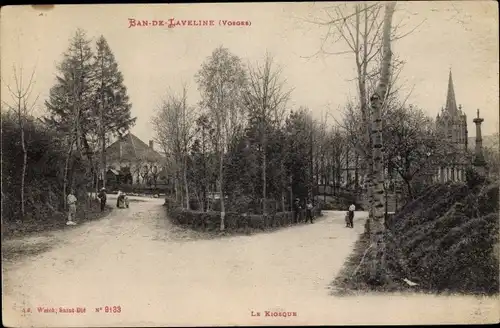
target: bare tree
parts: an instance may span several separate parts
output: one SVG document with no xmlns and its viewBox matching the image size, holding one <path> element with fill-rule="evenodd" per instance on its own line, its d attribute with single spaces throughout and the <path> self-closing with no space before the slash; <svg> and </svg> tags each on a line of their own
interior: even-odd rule
<svg viewBox="0 0 500 328">
<path fill-rule="evenodd" d="M 245 103 L 252 117 L 258 121 L 259 131 L 259 135 L 262 151 L 262 185 L 263 213 L 266 214 L 267 210 L 266 202 L 267 196 L 266 187 L 267 189 L 267 178 L 266 174 L 267 170 L 267 147 L 268 131 L 269 127 L 275 128 L 279 128 L 284 121 L 284 115 L 289 98 L 292 90 L 284 90 L 284 81 L 281 76 L 281 68 L 277 67 L 275 70 L 272 55 L 267 53 L 263 64 L 253 67 L 249 65 L 248 74 L 248 90 L 245 94 Z"/>
<path fill-rule="evenodd" d="M 373 162 L 373 216 L 370 222 L 370 241 L 375 253 L 381 252 L 382 255 L 380 261 L 371 261 L 370 278 L 374 281 L 378 281 L 380 276 L 380 269 L 385 267 L 385 242 L 383 237 L 383 233 L 385 229 L 384 221 L 385 213 L 384 190 L 384 164 L 382 150 L 383 145 L 382 134 L 381 113 L 384 100 L 387 94 L 390 77 L 390 67 L 392 55 L 390 34 L 393 14 L 396 2 L 387 2 L 385 8 L 382 43 L 383 47 L 382 58 L 382 65 L 380 71 L 380 79 L 375 93 L 371 96 L 370 100 L 372 119 L 372 127 L 371 131 L 372 135 L 373 151 L 372 156 Z"/>
<path fill-rule="evenodd" d="M 373 93 L 380 75 L 380 58 L 383 45 L 382 41 L 384 18 L 383 12 L 384 4 L 379 2 L 373 3 L 352 3 L 331 5 L 322 7 L 322 12 L 326 15 L 326 19 L 322 20 L 316 19 L 308 22 L 328 28 L 326 34 L 322 39 L 321 49 L 314 55 L 323 54 L 332 55 L 353 54 L 355 62 L 357 74 L 356 78 L 357 82 L 358 100 L 354 107 L 359 109 L 361 115 L 360 120 L 364 128 L 360 132 L 365 140 L 356 144 L 355 149 L 358 155 L 366 165 L 367 189 L 370 217 L 373 217 L 373 186 L 372 182 L 373 172 L 372 145 L 370 126 L 371 115 L 368 96 Z M 400 39 L 414 31 L 421 23 L 408 31 L 402 31 L 404 24 L 400 22 L 391 26 L 389 37 L 392 41 Z M 390 91 L 399 73 L 397 67 L 402 63 L 391 57 L 392 73 L 391 82 L 388 87 Z M 348 48 L 341 51 L 327 51 L 325 45 L 343 43 Z M 389 91 L 385 96 L 384 101 L 393 92 Z"/>
<path fill-rule="evenodd" d="M 15 113 L 20 131 L 20 140 L 23 156 L 23 161 L 21 177 L 21 188 L 20 192 L 21 200 L 21 213 L 23 220 L 25 216 L 25 182 L 27 167 L 27 159 L 28 155 L 25 131 L 25 125 L 28 118 L 37 102 L 39 96 L 37 95 L 33 101 L 30 100 L 35 82 L 33 79 L 35 74 L 35 70 L 34 68 L 27 84 L 25 86 L 23 79 L 23 69 L 21 66 L 18 74 L 16 67 L 13 66 L 15 86 L 14 88 L 7 84 L 6 85 L 13 100 L 13 104 L 4 103 L 9 109 Z"/>
<path fill-rule="evenodd" d="M 179 181 L 182 180 L 184 191 L 183 201 L 185 199 L 186 209 L 190 208 L 189 186 L 187 176 L 187 163 L 189 146 L 193 137 L 193 126 L 195 122 L 194 115 L 194 108 L 187 105 L 187 86 L 183 85 L 182 90 L 182 94 L 178 96 L 170 92 L 159 108 L 155 117 L 152 122 L 156 134 L 156 138 L 160 143 L 166 154 L 172 155 L 173 162 L 176 179 L 176 190 L 178 190 Z"/>
<path fill-rule="evenodd" d="M 202 107 L 207 109 L 215 125 L 216 150 L 219 160 L 219 171 L 218 182 L 221 205 L 221 218 L 220 231 L 225 229 L 224 221 L 225 215 L 225 201 L 223 177 L 224 177 L 224 155 L 228 148 L 229 144 L 234 137 L 241 132 L 243 128 L 241 119 L 244 115 L 244 109 L 242 102 L 242 96 L 247 84 L 246 73 L 242 66 L 240 58 L 230 53 L 229 50 L 223 47 L 218 47 L 207 60 L 203 64 L 196 77 L 202 98 Z"/>
</svg>

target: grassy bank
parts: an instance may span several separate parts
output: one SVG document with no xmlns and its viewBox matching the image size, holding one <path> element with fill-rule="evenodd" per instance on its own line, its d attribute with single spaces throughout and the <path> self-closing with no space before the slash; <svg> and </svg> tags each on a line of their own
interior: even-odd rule
<svg viewBox="0 0 500 328">
<path fill-rule="evenodd" d="M 3 220 L 2 225 L 2 239 L 7 239 L 25 237 L 36 235 L 41 233 L 57 231 L 68 227 L 66 224 L 68 214 L 58 211 L 42 219 L 39 217 L 28 219 L 22 222 L 18 221 L 13 221 Z M 77 208 L 77 222 L 80 224 L 86 222 L 98 220 L 109 214 L 113 208 L 113 204 L 108 201 L 104 212 L 100 212 L 100 205 L 97 201 L 93 201 L 88 209 L 81 206 Z"/>
<path fill-rule="evenodd" d="M 387 280 L 379 285 L 367 284 L 370 261 L 369 256 L 369 235 L 365 232 L 356 243 L 354 251 L 333 283 L 336 293 L 345 294 L 368 291 L 394 291 L 409 290 L 433 293 L 491 295 L 499 292 L 498 242 L 499 229 L 498 204 L 498 184 L 485 182 L 475 186 L 468 186 L 464 184 L 449 184 L 433 186 L 421 194 L 419 198 L 409 203 L 388 222 L 388 228 L 385 235 L 386 245 L 384 270 Z M 407 279 L 418 285 L 410 287 L 403 279 Z"/>
</svg>

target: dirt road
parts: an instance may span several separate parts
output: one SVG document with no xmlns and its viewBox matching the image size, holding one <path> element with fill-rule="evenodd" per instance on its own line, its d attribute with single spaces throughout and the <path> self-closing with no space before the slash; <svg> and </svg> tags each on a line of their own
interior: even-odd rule
<svg viewBox="0 0 500 328">
<path fill-rule="evenodd" d="M 344 229 L 342 213 L 330 212 L 313 224 L 292 227 L 272 233 L 216 239 L 200 239 L 200 234 L 172 226 L 164 217 L 160 199 L 150 199 L 145 202 L 131 203 L 131 208 L 115 210 L 106 218 L 35 238 L 28 238 L 18 241 L 7 241 L 13 245 L 18 242 L 41 250 L 37 256 L 3 262 L 3 324 L 9 326 L 156 326 L 225 325 L 378 324 L 478 323 L 499 321 L 498 298 L 438 297 L 426 295 L 367 295 L 348 297 L 334 297 L 329 295 L 328 285 L 341 268 L 359 234 L 363 229 L 363 215 L 355 218 L 355 229 Z M 266 311 L 287 314 L 287 316 L 266 316 Z M 65 313 L 59 308 L 74 309 L 75 313 Z M 38 312 L 42 307 L 56 312 Z M 107 306 L 111 313 L 105 312 Z"/>
</svg>

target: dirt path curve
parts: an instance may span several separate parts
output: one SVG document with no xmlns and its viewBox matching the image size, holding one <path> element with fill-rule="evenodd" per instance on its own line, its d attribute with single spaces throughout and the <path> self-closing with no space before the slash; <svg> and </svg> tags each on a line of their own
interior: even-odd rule
<svg viewBox="0 0 500 328">
<path fill-rule="evenodd" d="M 131 209 L 115 210 L 106 218 L 40 237 L 22 240 L 23 243 L 54 245 L 35 257 L 13 262 L 4 261 L 3 324 L 9 326 L 151 326 L 228 325 L 374 324 L 393 323 L 412 324 L 470 322 L 493 322 L 498 320 L 498 299 L 395 295 L 335 297 L 329 295 L 328 285 L 341 268 L 359 234 L 363 229 L 363 214 L 355 218 L 355 229 L 345 229 L 341 212 L 330 212 L 313 224 L 297 226 L 272 233 L 216 239 L 200 239 L 198 234 L 175 227 L 163 218 L 162 200 L 150 199 L 145 202 L 131 203 Z M 265 311 L 296 312 L 296 316 L 267 316 Z M 61 313 L 59 308 L 85 308 L 85 313 Z M 38 313 L 38 307 L 53 308 L 59 313 Z M 104 313 L 106 307 L 120 307 L 120 313 Z M 31 313 L 23 314 L 22 310 L 30 308 Z"/>
</svg>

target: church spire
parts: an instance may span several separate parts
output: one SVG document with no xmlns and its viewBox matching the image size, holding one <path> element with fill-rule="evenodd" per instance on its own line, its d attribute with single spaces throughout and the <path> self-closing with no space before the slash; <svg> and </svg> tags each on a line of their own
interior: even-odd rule
<svg viewBox="0 0 500 328">
<path fill-rule="evenodd" d="M 445 110 L 449 112 L 451 114 L 453 114 L 457 112 L 457 108 L 455 95 L 452 77 L 452 73 L 450 68 L 449 77 L 448 86 L 446 104 Z"/>
</svg>

